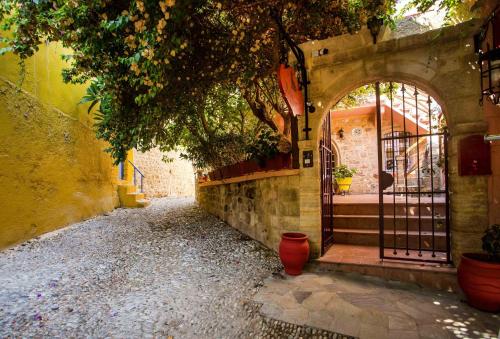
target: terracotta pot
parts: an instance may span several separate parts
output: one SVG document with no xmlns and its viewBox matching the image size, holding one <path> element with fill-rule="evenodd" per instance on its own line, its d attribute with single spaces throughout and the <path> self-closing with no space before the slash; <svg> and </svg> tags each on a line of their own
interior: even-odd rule
<svg viewBox="0 0 500 339">
<path fill-rule="evenodd" d="M 215 171 L 212 171 L 208 173 L 208 177 L 209 177 L 211 181 L 217 180 L 216 177 Z"/>
<path fill-rule="evenodd" d="M 458 281 L 461 288 L 465 294 L 470 305 L 483 311 L 496 312 L 500 311 L 500 263 L 496 262 L 488 261 L 488 257 L 484 254 L 467 253 L 462 255 L 462 259 L 458 268 Z"/>
<path fill-rule="evenodd" d="M 237 164 L 230 165 L 230 169 L 231 177 L 238 177 L 243 175 L 243 170 L 242 172 L 241 164 L 239 163 L 235 163 Z"/>
<path fill-rule="evenodd" d="M 290 275 L 301 275 L 303 267 L 308 260 L 309 256 L 309 249 L 308 236 L 302 233 L 290 232 L 288 233 L 283 233 L 279 247 L 279 254 L 281 261 L 285 268 L 285 272 Z"/>
<path fill-rule="evenodd" d="M 277 155 L 270 159 L 266 159 L 264 164 L 262 164 L 261 168 L 266 171 L 287 169 L 286 168 L 291 168 L 291 154 L 279 153 Z"/>
<path fill-rule="evenodd" d="M 215 170 L 209 173 L 209 175 L 210 179 L 214 181 L 215 180 L 220 180 L 222 179 L 222 175 L 220 169 L 215 169 Z"/>
<path fill-rule="evenodd" d="M 231 177 L 231 171 L 230 167 L 232 166 L 225 166 L 220 169 L 222 173 L 222 177 L 223 179 L 227 179 Z"/>
<path fill-rule="evenodd" d="M 259 166 L 256 160 L 250 159 L 252 160 L 247 160 L 241 163 L 242 173 L 243 175 L 250 174 L 256 172 L 260 170 Z"/>
</svg>

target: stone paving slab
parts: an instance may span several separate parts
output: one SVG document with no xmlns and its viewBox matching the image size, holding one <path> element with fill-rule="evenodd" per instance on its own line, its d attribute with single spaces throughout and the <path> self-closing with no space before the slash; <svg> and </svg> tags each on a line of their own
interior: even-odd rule
<svg viewBox="0 0 500 339">
<path fill-rule="evenodd" d="M 426 289 L 410 284 L 386 281 L 376 278 L 350 273 L 324 273 L 306 272 L 300 276 L 294 277 L 286 275 L 269 277 L 264 282 L 264 287 L 254 296 L 254 301 L 262 303 L 261 314 L 264 316 L 300 325 L 310 326 L 363 339 L 392 338 L 496 338 L 500 333 L 500 315 L 482 312 L 472 308 L 460 300 L 460 295 Z"/>
<path fill-rule="evenodd" d="M 308 326 L 300 326 L 262 316 L 259 311 L 261 305 L 251 301 L 266 277 L 279 274 L 282 268 L 277 255 L 221 221 L 197 208 L 192 199 L 164 199 L 154 199 L 150 207 L 143 209 L 118 209 L 112 213 L 87 220 L 0 253 L 0 338 L 251 338 L 331 338 L 346 339 L 350 337 Z"/>
<path fill-rule="evenodd" d="M 192 199 L 154 199 L 151 207 L 144 209 L 118 209 L 108 215 L 96 217 L 0 253 L 0 338 L 26 337 L 69 338 L 161 338 L 171 336 L 175 338 L 233 338 L 237 335 L 244 336 L 254 316 L 243 307 L 261 285 L 262 279 L 282 269 L 276 254 L 227 225 L 196 207 Z"/>
</svg>

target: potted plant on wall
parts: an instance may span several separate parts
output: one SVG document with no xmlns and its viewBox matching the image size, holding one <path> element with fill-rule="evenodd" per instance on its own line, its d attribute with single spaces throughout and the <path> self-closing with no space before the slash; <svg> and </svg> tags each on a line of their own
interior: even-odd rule
<svg viewBox="0 0 500 339">
<path fill-rule="evenodd" d="M 487 253 L 467 253 L 463 254 L 458 269 L 458 281 L 460 286 L 465 294 L 470 305 L 483 311 L 496 312 L 500 311 L 500 225 L 496 224 L 488 227 L 482 239 L 482 248 Z"/>
<path fill-rule="evenodd" d="M 281 153 L 278 146 L 282 137 L 270 130 L 265 130 L 258 135 L 254 143 L 249 146 L 247 152 L 249 155 L 249 159 L 256 161 L 260 169 L 265 171 L 274 170 L 280 170 L 284 168 L 289 168 L 291 163 L 291 155 L 288 153 Z"/>
<path fill-rule="evenodd" d="M 335 178 L 335 180 L 338 186 L 338 192 L 342 194 L 343 195 L 347 192 L 348 192 L 352 183 L 352 179 L 353 175 L 357 173 L 357 169 L 353 168 L 350 168 L 345 165 L 340 165 L 334 169 L 333 174 Z"/>
</svg>

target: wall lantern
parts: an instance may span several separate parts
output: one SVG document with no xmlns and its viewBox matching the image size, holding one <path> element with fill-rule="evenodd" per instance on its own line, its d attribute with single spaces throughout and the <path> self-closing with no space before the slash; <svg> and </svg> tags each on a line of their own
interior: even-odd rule
<svg viewBox="0 0 500 339">
<path fill-rule="evenodd" d="M 307 102 L 308 112 L 310 113 L 314 113 L 316 110 L 315 106 L 310 102 Z"/>
<path fill-rule="evenodd" d="M 344 131 L 342 127 L 337 131 L 337 134 L 339 138 L 339 139 L 343 140 L 344 138 Z"/>
<path fill-rule="evenodd" d="M 371 34 L 373 39 L 373 43 L 376 44 L 378 35 L 379 35 L 382 26 L 384 22 L 382 18 L 375 17 L 371 17 L 367 22 L 367 26 L 370 31 Z"/>
<path fill-rule="evenodd" d="M 481 78 L 481 103 L 484 96 L 488 97 L 495 105 L 500 105 L 500 7 L 497 7 L 489 17 L 486 22 L 481 28 L 480 33 L 476 37 L 476 50 L 479 56 L 478 60 Z"/>
</svg>

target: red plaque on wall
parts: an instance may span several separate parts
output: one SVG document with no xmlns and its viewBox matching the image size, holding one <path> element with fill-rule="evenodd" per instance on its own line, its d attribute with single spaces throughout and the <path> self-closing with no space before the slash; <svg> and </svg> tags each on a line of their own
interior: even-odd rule
<svg viewBox="0 0 500 339">
<path fill-rule="evenodd" d="M 281 63 L 277 72 L 279 87 L 284 99 L 288 106 L 291 112 L 295 116 L 302 115 L 304 111 L 304 98 L 294 71 L 293 67 L 288 66 Z"/>
<path fill-rule="evenodd" d="M 460 140 L 459 147 L 459 176 L 484 175 L 491 175 L 491 161 L 490 144 L 484 141 L 484 137 L 481 135 L 472 135 Z"/>
</svg>

